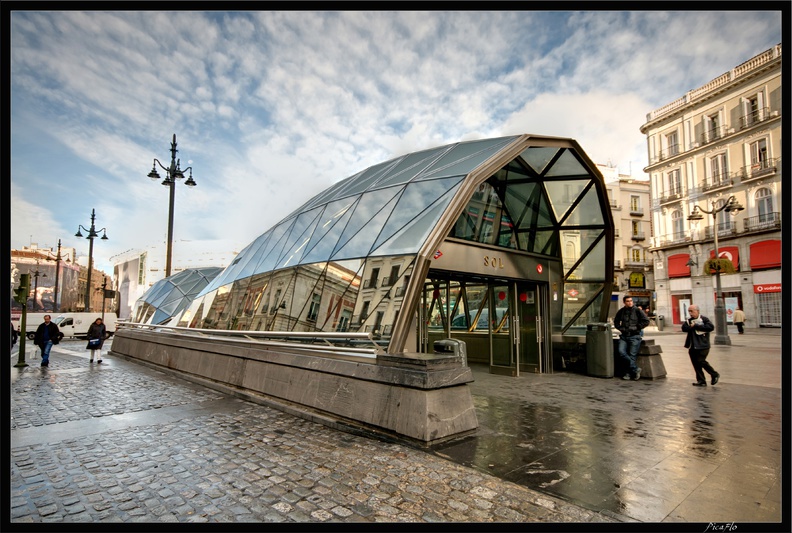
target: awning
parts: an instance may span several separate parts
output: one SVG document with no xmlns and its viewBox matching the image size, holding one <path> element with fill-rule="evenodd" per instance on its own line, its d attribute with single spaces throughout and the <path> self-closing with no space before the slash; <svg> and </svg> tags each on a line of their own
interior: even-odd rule
<svg viewBox="0 0 792 533">
<path fill-rule="evenodd" d="M 771 268 L 779 268 L 781 265 L 781 240 L 765 240 L 750 245 L 750 266 L 752 270 L 766 269 Z"/>
<path fill-rule="evenodd" d="M 720 258 L 724 258 L 729 259 L 732 263 L 735 269 L 739 271 L 739 248 L 735 246 L 721 246 L 718 250 Z M 710 252 L 710 259 L 714 258 L 715 254 L 713 249 Z"/>
<path fill-rule="evenodd" d="M 686 253 L 684 254 L 677 254 L 668 257 L 668 278 L 681 277 L 689 277 L 691 273 L 688 263 L 690 260 L 690 255 Z"/>
</svg>

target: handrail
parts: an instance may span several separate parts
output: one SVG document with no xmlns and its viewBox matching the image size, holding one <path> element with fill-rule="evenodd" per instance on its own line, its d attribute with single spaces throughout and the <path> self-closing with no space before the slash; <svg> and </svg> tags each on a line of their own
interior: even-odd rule
<svg viewBox="0 0 792 533">
<path fill-rule="evenodd" d="M 153 331 L 165 330 L 173 333 L 200 336 L 204 338 L 234 338 L 233 340 L 243 340 L 274 346 L 298 347 L 303 350 L 345 353 L 352 355 L 374 357 L 385 352 L 372 336 L 371 332 L 360 333 L 344 332 L 304 332 L 224 330 L 137 323 L 129 321 L 117 321 L 117 328 L 126 328 Z M 372 347 L 353 347 L 354 344 L 368 344 Z M 323 341 L 323 344 L 314 344 L 306 341 Z"/>
</svg>

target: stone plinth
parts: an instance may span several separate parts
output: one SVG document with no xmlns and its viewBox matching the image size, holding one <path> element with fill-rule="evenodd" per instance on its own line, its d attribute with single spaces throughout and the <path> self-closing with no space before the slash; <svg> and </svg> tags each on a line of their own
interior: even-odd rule
<svg viewBox="0 0 792 533">
<path fill-rule="evenodd" d="M 239 339 L 209 339 L 176 333 L 121 329 L 116 332 L 110 353 L 170 371 L 181 377 L 347 431 L 413 441 L 419 444 L 430 444 L 472 432 L 478 427 L 472 396 L 468 385 L 473 379 L 471 371 L 452 355 L 411 354 L 383 355 L 376 359 L 354 355 L 322 354 L 296 346 Z"/>
</svg>

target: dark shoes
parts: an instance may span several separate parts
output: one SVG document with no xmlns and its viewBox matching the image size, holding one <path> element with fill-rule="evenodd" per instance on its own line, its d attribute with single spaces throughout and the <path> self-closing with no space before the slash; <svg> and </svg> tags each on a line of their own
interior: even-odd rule
<svg viewBox="0 0 792 533">
<path fill-rule="evenodd" d="M 706 382 L 695 382 L 691 384 L 694 386 L 703 387 L 705 387 L 707 386 Z"/>
<path fill-rule="evenodd" d="M 102 363 L 102 361 L 100 358 L 97 362 L 97 364 Z"/>
<path fill-rule="evenodd" d="M 720 375 L 717 373 L 712 377 L 711 382 L 711 383 L 713 386 L 717 384 L 715 383 L 718 383 Z"/>
<path fill-rule="evenodd" d="M 46 362 L 42 362 L 41 365 L 43 367 L 48 367 L 48 361 Z"/>
</svg>

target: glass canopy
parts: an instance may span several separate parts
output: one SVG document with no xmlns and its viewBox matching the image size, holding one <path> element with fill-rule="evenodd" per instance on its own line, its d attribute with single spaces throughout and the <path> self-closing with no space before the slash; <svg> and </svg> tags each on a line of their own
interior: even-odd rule
<svg viewBox="0 0 792 533">
<path fill-rule="evenodd" d="M 408 154 L 367 168 L 320 193 L 254 240 L 219 274 L 178 310 L 163 310 L 183 327 L 273 331 L 370 332 L 393 353 L 418 349 L 405 345 L 420 305 L 420 295 L 435 252 L 443 242 L 458 242 L 488 250 L 504 250 L 516 262 L 539 258 L 549 266 L 544 278 L 558 296 L 550 302 L 549 317 L 554 333 L 606 319 L 613 263 L 613 224 L 602 177 L 574 140 L 523 135 L 456 143 Z M 143 295 L 151 308 L 160 306 L 160 292 Z M 149 307 L 139 307 L 142 319 L 150 314 Z M 463 272 L 462 263 L 454 269 Z"/>
<path fill-rule="evenodd" d="M 167 278 L 157 281 L 137 300 L 131 314 L 133 321 L 139 323 L 165 325 L 173 317 L 182 313 L 206 285 L 224 269 L 217 267 L 205 267 L 184 270 Z"/>
</svg>

